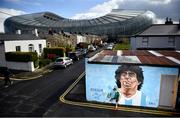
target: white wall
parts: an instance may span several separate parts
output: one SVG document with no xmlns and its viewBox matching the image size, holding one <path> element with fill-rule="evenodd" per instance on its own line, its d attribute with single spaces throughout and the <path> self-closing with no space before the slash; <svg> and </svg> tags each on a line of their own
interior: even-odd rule
<svg viewBox="0 0 180 118">
<path fill-rule="evenodd" d="M 17 41 L 19 40 L 4 41 L 4 45 L 0 45 L 0 66 L 4 66 L 10 68 L 10 69 L 21 70 L 28 71 L 32 71 L 36 70 L 34 68 L 33 62 L 9 62 L 5 60 L 5 52 L 9 52 L 16 51 L 16 46 L 20 46 L 21 48 L 21 52 L 29 52 L 29 48 L 28 46 L 29 44 L 33 44 L 34 46 L 34 51 L 35 49 L 39 56 L 40 55 L 42 54 L 39 51 L 39 44 L 42 44 L 42 52 L 44 47 L 45 49 L 46 45 L 46 40 L 44 39 L 40 39 L 42 40 L 21 40 Z"/>
<path fill-rule="evenodd" d="M 0 67 L 6 67 L 6 62 L 5 58 L 4 45 L 2 44 L 0 44 Z"/>
<path fill-rule="evenodd" d="M 131 48 L 133 50 L 135 50 L 137 46 L 136 44 L 136 40 L 138 40 L 134 37 L 132 37 L 130 38 Z"/>
<path fill-rule="evenodd" d="M 39 56 L 40 55 L 42 54 L 39 52 L 39 44 L 42 44 L 42 51 L 45 46 L 46 48 L 46 40 L 44 39 L 40 39 L 42 40 L 18 40 L 20 41 L 14 40 L 8 41 L 4 41 L 5 48 L 5 52 L 9 52 L 16 51 L 16 46 L 21 46 L 21 52 L 29 52 L 28 44 L 29 46 L 29 44 L 33 44 L 34 46 L 34 51 L 35 49 Z"/>
<path fill-rule="evenodd" d="M 77 35 L 77 44 L 81 42 L 87 42 L 86 39 L 86 37 L 85 36 Z"/>
<path fill-rule="evenodd" d="M 13 62 L 7 61 L 7 67 L 11 69 L 18 70 L 31 71 L 31 72 L 35 70 L 33 62 Z"/>
<path fill-rule="evenodd" d="M 176 50 L 180 50 L 180 44 L 179 46 L 180 42 L 180 37 L 175 37 L 175 46 L 171 47 L 173 46 L 169 46 L 168 39 L 169 41 L 169 37 L 149 37 L 148 42 L 148 47 L 143 47 L 142 40 L 143 42 L 143 37 L 132 37 L 131 40 L 131 48 L 134 50 L 138 48 L 175 48 Z"/>
</svg>

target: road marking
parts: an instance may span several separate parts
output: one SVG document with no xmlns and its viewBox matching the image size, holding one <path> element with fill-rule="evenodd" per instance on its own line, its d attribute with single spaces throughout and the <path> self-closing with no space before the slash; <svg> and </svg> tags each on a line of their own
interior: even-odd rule
<svg viewBox="0 0 180 118">
<path fill-rule="evenodd" d="M 114 110 L 115 106 L 107 105 L 93 103 L 85 102 L 78 102 L 67 100 L 66 101 L 65 97 L 75 86 L 83 77 L 85 74 L 85 73 L 84 71 L 72 85 L 70 85 L 70 86 L 59 98 L 60 101 L 66 104 L 74 105 L 79 106 L 85 107 L 98 108 L 103 109 Z M 135 108 L 131 108 L 123 106 L 118 106 L 118 109 L 117 110 L 123 111 L 143 113 L 150 114 L 161 115 L 165 116 L 180 115 L 180 113 L 168 111 L 154 110 L 147 109 Z"/>
<path fill-rule="evenodd" d="M 26 78 L 22 79 L 24 78 L 19 79 L 13 78 L 10 79 L 12 80 L 25 81 L 32 80 L 43 76 L 44 75 L 39 75 L 39 76 L 28 78 L 28 79 Z"/>
</svg>

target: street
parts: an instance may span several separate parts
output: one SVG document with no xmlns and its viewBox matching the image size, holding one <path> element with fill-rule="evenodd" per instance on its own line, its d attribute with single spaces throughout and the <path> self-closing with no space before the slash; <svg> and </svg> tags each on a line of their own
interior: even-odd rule
<svg viewBox="0 0 180 118">
<path fill-rule="evenodd" d="M 84 70 L 84 62 L 82 59 L 81 61 L 75 62 L 73 66 L 70 66 L 65 69 L 61 68 L 56 70 L 41 77 L 35 80 L 23 81 L 18 82 L 7 88 L 1 88 L 0 97 L 0 116 L 43 116 L 43 115 L 54 103 L 58 103 L 58 99 L 59 97 L 68 87 Z"/>
</svg>

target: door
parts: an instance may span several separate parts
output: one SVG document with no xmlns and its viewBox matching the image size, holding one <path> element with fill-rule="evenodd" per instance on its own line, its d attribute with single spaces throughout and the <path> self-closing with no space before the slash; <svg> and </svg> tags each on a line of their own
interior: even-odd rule
<svg viewBox="0 0 180 118">
<path fill-rule="evenodd" d="M 174 108 L 175 106 L 176 94 L 177 96 L 176 92 L 177 94 L 177 79 L 178 79 L 177 75 L 162 75 L 161 77 L 160 96 L 159 103 L 159 107 Z"/>
</svg>

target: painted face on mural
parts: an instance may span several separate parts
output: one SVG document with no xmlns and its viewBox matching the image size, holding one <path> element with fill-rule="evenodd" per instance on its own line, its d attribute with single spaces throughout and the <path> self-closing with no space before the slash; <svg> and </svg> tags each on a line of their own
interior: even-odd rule
<svg viewBox="0 0 180 118">
<path fill-rule="evenodd" d="M 136 73 L 131 71 L 125 71 L 121 73 L 119 80 L 121 84 L 121 88 L 126 89 L 137 90 L 138 86 L 140 83 L 141 82 L 138 82 Z"/>
</svg>

